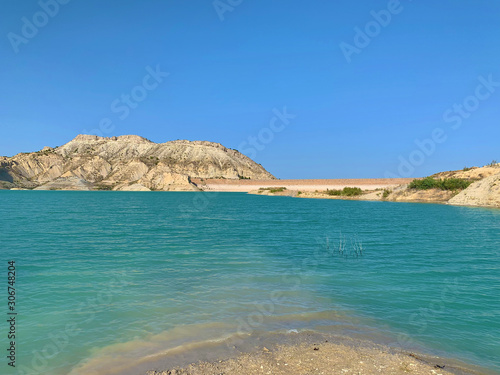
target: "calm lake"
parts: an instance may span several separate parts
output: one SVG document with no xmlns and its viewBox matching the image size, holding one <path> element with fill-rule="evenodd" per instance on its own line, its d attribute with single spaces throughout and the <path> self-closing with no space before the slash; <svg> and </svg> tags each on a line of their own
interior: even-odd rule
<svg viewBox="0 0 500 375">
<path fill-rule="evenodd" d="M 500 372 L 500 210 L 425 204 L 304 199 L 247 195 L 239 193 L 0 191 L 1 257 L 4 276 L 10 260 L 16 261 L 17 365 L 15 370 L 4 364 L 1 372 L 9 374 L 100 374 L 123 365 L 132 365 L 144 357 L 187 344 L 230 337 L 237 341 L 253 331 L 334 330 L 342 334 L 377 338 L 396 347 L 414 349 L 479 365 Z M 3 319 L 7 316 L 7 297 L 4 292 Z M 2 349 L 7 349 L 7 337 L 2 334 Z"/>
</svg>

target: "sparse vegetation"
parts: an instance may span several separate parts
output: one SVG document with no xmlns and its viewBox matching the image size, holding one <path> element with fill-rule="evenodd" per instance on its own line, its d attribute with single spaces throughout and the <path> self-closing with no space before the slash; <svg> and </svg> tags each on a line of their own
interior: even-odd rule
<svg viewBox="0 0 500 375">
<path fill-rule="evenodd" d="M 34 154 L 39 155 L 48 156 L 46 155 L 52 154 L 54 153 L 54 149 L 48 148 L 50 149 L 46 149 L 34 152 Z"/>
<path fill-rule="evenodd" d="M 263 192 L 263 191 L 267 190 L 271 193 L 283 192 L 284 191 L 288 189 L 285 187 L 269 187 L 265 188 L 261 187 L 260 189 L 259 187 L 259 193 Z"/>
<path fill-rule="evenodd" d="M 459 178 L 455 178 L 435 179 L 431 177 L 427 177 L 419 180 L 417 179 L 413 180 L 409 185 L 409 189 L 425 190 L 432 189 L 449 190 L 453 191 L 466 189 L 473 181 Z"/>
<path fill-rule="evenodd" d="M 238 174 L 238 178 L 241 180 L 246 179 L 250 180 L 251 178 L 250 177 L 246 177 Z"/>
<path fill-rule="evenodd" d="M 409 184 L 408 188 L 413 189 L 422 190 L 426 190 L 434 188 L 437 188 L 437 180 L 431 177 L 426 177 L 426 178 L 418 180 L 419 179 L 415 179 Z"/>
<path fill-rule="evenodd" d="M 140 161 L 147 165 L 148 167 L 152 167 L 157 165 L 160 161 L 161 160 L 157 157 L 153 156 L 148 156 L 150 157 L 144 157 L 140 158 Z"/>
<path fill-rule="evenodd" d="M 356 187 L 346 187 L 341 190 L 334 190 L 336 189 L 331 190 L 327 189 L 327 194 L 333 196 L 357 196 L 362 195 L 362 191 L 360 188 Z"/>
<path fill-rule="evenodd" d="M 392 191 L 388 189 L 384 189 L 383 191 L 382 198 L 384 199 L 388 198 L 388 197 L 392 192 Z"/>
<path fill-rule="evenodd" d="M 472 167 L 464 167 L 463 170 L 464 172 L 469 171 L 473 169 Z"/>
<path fill-rule="evenodd" d="M 270 189 L 270 193 L 274 193 L 281 192 L 285 191 L 287 189 L 284 187 L 278 187 L 280 188 Z"/>
<path fill-rule="evenodd" d="M 326 193 L 329 195 L 336 196 L 340 196 L 342 195 L 342 191 L 340 190 L 331 190 L 327 189 Z"/>
<path fill-rule="evenodd" d="M 492 162 L 486 166 L 494 167 L 498 165 L 498 161 L 496 160 L 492 160 Z"/>
<path fill-rule="evenodd" d="M 110 185 L 98 184 L 97 183 L 94 187 L 95 190 L 104 191 L 108 191 L 112 190 L 114 186 Z"/>
<path fill-rule="evenodd" d="M 348 258 L 358 258 L 363 256 L 364 250 L 362 241 L 360 241 L 356 235 L 353 237 L 348 238 L 340 232 L 340 237 L 338 243 L 338 245 L 334 243 L 332 245 L 332 256 L 336 256 L 347 259 Z M 328 236 L 326 239 L 326 248 L 328 252 L 330 248 L 330 242 Z"/>
</svg>

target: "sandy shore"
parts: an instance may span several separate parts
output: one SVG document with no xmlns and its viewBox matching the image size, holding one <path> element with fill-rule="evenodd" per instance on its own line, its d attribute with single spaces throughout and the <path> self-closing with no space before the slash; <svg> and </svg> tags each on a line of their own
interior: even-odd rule
<svg viewBox="0 0 500 375">
<path fill-rule="evenodd" d="M 256 190 L 260 188 L 279 187 L 285 187 L 289 190 L 294 191 L 313 192 L 317 190 L 322 191 L 329 189 L 341 189 L 345 187 L 358 187 L 364 190 L 370 190 L 390 188 L 411 182 L 414 179 L 408 178 L 398 178 L 396 179 L 317 179 L 275 180 L 238 180 L 216 179 L 192 179 L 192 181 L 205 191 L 234 192 L 248 192 Z"/>
<path fill-rule="evenodd" d="M 274 374 L 272 375 L 343 374 L 369 375 L 374 374 L 408 374 L 421 375 L 425 374 L 444 375 L 486 374 L 480 370 L 466 369 L 460 364 L 434 357 L 425 357 L 421 355 L 407 352 L 400 352 L 391 348 L 369 342 L 345 339 L 338 342 L 330 337 L 318 335 L 313 335 L 293 344 L 270 346 L 262 346 L 251 353 L 245 353 L 229 359 L 192 364 L 183 368 L 176 368 L 147 371 L 146 375 L 207 375 L 212 374 L 239 375 Z"/>
</svg>

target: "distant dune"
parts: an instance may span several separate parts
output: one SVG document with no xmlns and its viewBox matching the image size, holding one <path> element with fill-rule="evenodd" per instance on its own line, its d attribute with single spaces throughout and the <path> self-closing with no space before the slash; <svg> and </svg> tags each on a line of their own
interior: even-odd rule
<svg viewBox="0 0 500 375">
<path fill-rule="evenodd" d="M 328 189 L 341 189 L 348 186 L 353 187 L 359 187 L 365 190 L 373 190 L 399 186 L 397 185 L 408 183 L 414 179 L 407 179 L 409 178 L 391 179 L 382 178 L 384 179 L 299 179 L 277 180 L 235 180 L 213 179 L 193 179 L 193 181 L 205 191 L 249 192 L 263 188 L 272 188 L 285 187 L 290 191 L 298 191 L 307 192 L 324 191 Z"/>
</svg>

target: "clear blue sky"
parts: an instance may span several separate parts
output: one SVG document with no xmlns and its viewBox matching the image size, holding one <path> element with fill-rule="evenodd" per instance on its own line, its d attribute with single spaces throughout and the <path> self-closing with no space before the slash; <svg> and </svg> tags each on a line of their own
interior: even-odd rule
<svg viewBox="0 0 500 375">
<path fill-rule="evenodd" d="M 64 144 L 80 133 L 102 131 L 105 136 L 137 134 L 157 142 L 179 139 L 214 141 L 243 151 L 280 178 L 344 178 L 383 177 L 388 172 L 398 175 L 424 176 L 439 171 L 485 164 L 500 157 L 500 83 L 500 34 L 500 2 L 493 0 L 403 0 L 399 2 L 371 0 L 306 1 L 288 0 L 222 0 L 217 3 L 219 15 L 212 0 L 168 0 L 118 1 L 72 0 L 56 9 L 52 0 L 41 0 L 49 4 L 45 11 L 37 1 L 3 1 L 0 17 L 0 155 L 8 155 Z M 427 144 L 428 154 L 419 153 L 415 140 L 430 139 L 437 128 L 437 140 Z M 147 66 L 154 70 L 158 65 L 169 77 L 148 78 Z M 370 33 L 368 46 L 362 39 L 355 44 L 356 27 Z M 283 111 L 284 106 L 293 119 L 272 121 L 276 110 Z M 341 47 L 357 48 L 348 62 Z M 134 92 L 136 100 L 124 104 L 122 96 Z M 401 157 L 409 163 L 411 168 L 401 169 Z M 38 23 L 36 36 L 27 21 Z M 257 137 L 257 146 L 250 145 L 249 137 Z M 372 11 L 383 13 L 376 22 Z M 468 110 L 457 111 L 464 101 Z M 98 129 L 103 118 L 111 121 Z"/>
</svg>

